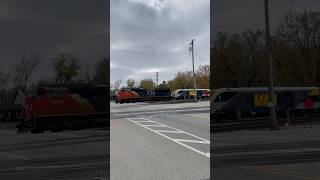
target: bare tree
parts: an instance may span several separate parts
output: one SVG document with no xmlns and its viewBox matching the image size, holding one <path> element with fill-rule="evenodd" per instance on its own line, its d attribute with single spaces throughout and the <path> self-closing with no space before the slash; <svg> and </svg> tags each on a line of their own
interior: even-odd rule
<svg viewBox="0 0 320 180">
<path fill-rule="evenodd" d="M 114 87 L 113 85 L 114 89 L 119 89 L 121 84 L 123 80 L 121 79 L 116 80 L 114 83 Z"/>
<path fill-rule="evenodd" d="M 254 85 L 252 84 L 256 84 L 257 80 L 261 79 L 258 72 L 263 72 L 263 69 L 267 69 L 262 65 L 263 63 L 261 62 L 265 61 L 264 48 L 264 43 L 263 32 L 259 30 L 255 31 L 246 31 L 243 33 L 241 33 L 241 40 L 242 48 L 241 46 L 242 53 L 241 58 L 241 65 L 240 74 L 243 75 L 241 84 L 242 86 L 246 86 L 248 87 Z"/>
<path fill-rule="evenodd" d="M 127 82 L 127 87 L 130 88 L 134 87 L 136 85 L 136 81 L 133 79 L 128 79 Z"/>
<path fill-rule="evenodd" d="M 57 84 L 68 84 L 73 83 L 75 79 L 74 78 L 78 75 L 79 65 L 77 57 L 73 55 L 67 54 L 61 54 L 53 58 L 52 59 L 53 65 L 55 73 L 55 80 Z"/>
<path fill-rule="evenodd" d="M 1 71 L 0 72 L 0 88 L 5 88 L 5 87 L 9 81 L 10 78 L 10 74 L 9 73 L 5 73 Z"/>
<path fill-rule="evenodd" d="M 320 12 L 314 12 L 305 10 L 304 12 L 290 12 L 285 15 L 284 22 L 280 24 L 280 25 L 277 31 L 277 36 L 281 39 L 285 41 L 289 44 L 291 48 L 295 48 L 301 54 L 297 54 L 302 58 L 300 58 L 303 62 L 302 66 L 304 67 L 304 76 L 307 77 L 306 84 L 312 84 L 320 80 L 319 74 L 320 66 L 319 61 L 315 62 L 314 53 L 315 49 L 320 49 Z"/>
<path fill-rule="evenodd" d="M 204 66 L 199 66 L 199 67 L 196 73 L 197 83 L 197 87 L 200 88 L 209 88 L 210 86 L 209 82 L 210 80 L 210 66 L 208 65 L 202 65 Z"/>
<path fill-rule="evenodd" d="M 85 79 L 88 84 L 92 83 L 91 82 L 91 72 L 90 74 L 91 70 L 91 67 L 88 61 L 85 63 L 84 71 L 85 75 Z"/>
<path fill-rule="evenodd" d="M 139 87 L 142 88 L 149 90 L 155 89 L 156 85 L 154 81 L 150 78 L 151 79 L 144 79 L 140 81 L 140 83 Z"/>
<path fill-rule="evenodd" d="M 192 81 L 193 76 L 192 71 L 187 71 L 183 72 L 178 72 L 174 78 L 174 79 L 168 81 L 168 87 L 171 89 L 179 89 L 192 88 L 193 86 L 193 79 Z"/>
<path fill-rule="evenodd" d="M 36 53 L 31 53 L 30 55 L 22 54 L 22 58 L 20 63 L 18 65 L 17 63 L 16 69 L 15 67 L 16 73 L 14 79 L 15 86 L 22 89 L 23 92 L 25 92 L 27 87 L 27 85 L 35 69 L 40 62 L 40 54 Z"/>
<path fill-rule="evenodd" d="M 109 68 L 110 60 L 107 58 L 102 58 L 101 60 L 96 63 L 94 71 L 95 71 L 95 74 L 93 78 L 93 82 L 95 82 L 97 84 L 101 84 L 109 86 L 110 84 L 109 79 L 110 77 L 109 72 L 110 72 Z"/>
<path fill-rule="evenodd" d="M 5 87 L 7 83 L 9 78 L 9 74 L 3 73 L 5 72 L 0 71 L 0 104 L 4 103 L 5 102 L 5 98 L 6 94 Z"/>
<path fill-rule="evenodd" d="M 275 84 L 278 86 L 320 86 L 320 11 L 305 11 L 303 12 L 291 12 L 286 14 L 283 22 L 279 25 L 277 30 L 272 38 L 274 61 Z M 227 87 L 254 86 L 267 86 L 267 64 L 265 50 L 264 34 L 261 30 L 253 31 L 249 30 L 241 33 L 230 34 L 221 32 L 216 35 L 214 46 L 211 50 L 211 57 L 214 61 L 210 79 L 215 88 Z M 197 82 L 201 82 L 200 78 Z"/>
<path fill-rule="evenodd" d="M 231 36 L 227 35 L 229 34 L 218 32 L 216 40 L 214 44 L 215 48 L 214 47 L 215 71 L 214 77 L 215 79 L 215 85 L 219 87 L 221 86 L 220 83 L 226 85 L 226 86 L 237 87 L 238 85 L 238 72 L 241 60 L 241 51 L 240 49 L 241 45 L 240 40 L 240 36 L 239 34 L 235 34 Z"/>
</svg>

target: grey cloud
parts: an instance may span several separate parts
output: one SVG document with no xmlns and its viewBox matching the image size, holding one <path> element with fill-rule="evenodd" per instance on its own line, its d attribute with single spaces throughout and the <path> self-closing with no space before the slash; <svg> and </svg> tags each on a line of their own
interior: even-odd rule
<svg viewBox="0 0 320 180">
<path fill-rule="evenodd" d="M 188 43 L 194 38 L 196 38 L 196 50 L 199 55 L 209 59 L 209 28 L 210 20 L 209 0 L 197 1 L 198 6 L 188 12 L 182 11 L 174 4 L 166 5 L 167 1 L 159 2 L 164 4 L 160 10 L 143 3 L 121 0 L 119 1 L 111 0 L 111 46 L 116 48 L 111 48 L 111 60 L 123 66 L 129 67 L 135 72 L 130 74 L 138 78 L 147 78 L 154 77 L 154 73 L 137 73 L 144 70 L 153 69 L 160 69 L 160 80 L 167 80 L 173 77 L 174 73 L 186 70 L 185 64 L 188 64 L 188 71 L 191 67 L 191 58 L 188 54 Z M 193 5 L 191 0 L 178 4 L 179 6 L 189 8 Z M 111 74 L 112 80 L 119 78 L 126 78 L 128 75 L 118 73 L 118 76 Z M 201 64 L 205 64 L 202 59 Z M 198 61 L 197 66 L 201 63 Z M 210 63 L 207 60 L 206 64 Z"/>
<path fill-rule="evenodd" d="M 242 31 L 248 29 L 258 29 L 256 28 L 264 29 L 264 0 L 214 0 L 213 7 L 213 25 L 212 32 L 224 31 L 231 32 L 237 32 Z M 310 10 L 320 10 L 320 1 L 318 0 L 269 0 L 270 22 L 271 26 L 273 29 L 282 21 L 284 14 L 290 11 L 301 11 L 305 9 Z"/>
<path fill-rule="evenodd" d="M 0 3 L 0 27 L 1 31 L 0 36 L 0 70 L 12 70 L 13 66 L 19 61 L 23 52 L 26 53 L 37 52 L 41 54 L 41 64 L 37 70 L 33 80 L 46 76 L 52 76 L 50 65 L 50 58 L 59 53 L 73 53 L 79 57 L 82 61 L 96 61 L 107 55 L 107 44 L 108 42 L 107 35 L 109 28 L 107 25 L 107 1 L 103 0 L 67 0 L 27 0 L 2 0 Z"/>
</svg>

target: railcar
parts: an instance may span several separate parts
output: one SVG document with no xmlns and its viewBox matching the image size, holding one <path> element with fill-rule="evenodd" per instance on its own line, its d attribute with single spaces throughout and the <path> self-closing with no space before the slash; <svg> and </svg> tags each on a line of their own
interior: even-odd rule
<svg viewBox="0 0 320 180">
<path fill-rule="evenodd" d="M 38 89 L 37 96 L 33 97 L 28 97 L 26 100 L 26 104 L 25 123 L 27 123 L 29 128 L 31 128 L 31 132 L 42 132 L 46 130 L 56 131 L 60 131 L 64 129 L 80 129 L 88 127 L 107 126 L 107 118 L 109 106 L 109 96 L 107 87 L 79 86 L 70 86 L 68 87 L 41 87 Z"/>
<path fill-rule="evenodd" d="M 237 119 L 245 117 L 264 117 L 269 115 L 268 92 L 268 88 L 264 87 L 259 88 L 227 88 L 217 89 L 213 95 L 211 99 L 211 114 L 213 114 L 213 120 L 218 121 L 225 119 Z M 301 116 L 305 115 L 309 113 L 320 113 L 320 95 L 318 87 L 275 87 L 273 101 L 275 102 L 276 112 L 277 116 L 285 116 L 289 113 L 294 116 Z"/>
<path fill-rule="evenodd" d="M 175 89 L 172 94 L 173 98 L 178 100 L 183 99 L 190 99 L 194 98 L 195 94 L 194 89 Z M 210 89 L 196 89 L 197 95 L 197 99 L 209 99 L 210 95 Z"/>
<path fill-rule="evenodd" d="M 141 88 L 123 88 L 119 90 L 116 95 L 116 103 L 127 103 L 132 102 L 151 101 L 160 101 L 171 100 L 171 98 L 170 89 L 157 89 L 149 90 Z"/>
</svg>

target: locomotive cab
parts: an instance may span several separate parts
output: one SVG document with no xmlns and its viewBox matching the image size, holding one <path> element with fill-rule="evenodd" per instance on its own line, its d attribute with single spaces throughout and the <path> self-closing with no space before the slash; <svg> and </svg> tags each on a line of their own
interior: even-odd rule
<svg viewBox="0 0 320 180">
<path fill-rule="evenodd" d="M 41 132 L 46 130 L 57 131 L 64 129 L 79 129 L 93 126 L 98 123 L 93 118 L 105 116 L 107 109 L 108 92 L 106 87 L 97 87 L 90 86 L 86 87 L 41 87 L 37 89 L 37 97 L 30 97 L 26 99 L 26 119 L 29 125 L 33 130 L 33 132 Z M 105 120 L 103 120 L 104 124 Z"/>
</svg>

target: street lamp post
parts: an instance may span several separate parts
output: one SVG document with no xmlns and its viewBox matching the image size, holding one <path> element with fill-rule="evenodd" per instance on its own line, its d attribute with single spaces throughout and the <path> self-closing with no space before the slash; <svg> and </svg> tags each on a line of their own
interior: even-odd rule
<svg viewBox="0 0 320 180">
<path fill-rule="evenodd" d="M 276 117 L 275 105 L 274 100 L 274 87 L 273 77 L 272 52 L 271 42 L 270 31 L 269 12 L 269 4 L 268 0 L 264 0 L 265 6 L 265 25 L 266 39 L 267 57 L 269 65 L 268 70 L 269 68 L 269 91 L 268 106 L 270 109 L 270 119 L 271 129 L 277 129 L 278 127 Z"/>
</svg>

